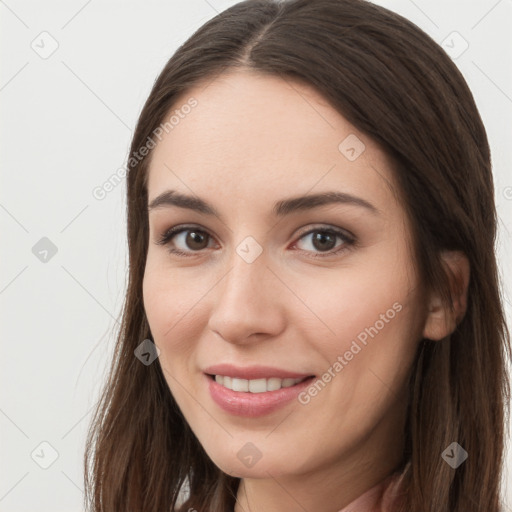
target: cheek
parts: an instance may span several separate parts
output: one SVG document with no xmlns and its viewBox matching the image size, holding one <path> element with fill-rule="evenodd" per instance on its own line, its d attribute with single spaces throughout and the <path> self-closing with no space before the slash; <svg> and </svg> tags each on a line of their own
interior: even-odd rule
<svg viewBox="0 0 512 512">
<path fill-rule="evenodd" d="M 196 341 L 201 337 L 201 326 L 197 319 L 197 315 L 201 313 L 201 297 L 208 288 L 205 285 L 205 290 L 198 289 L 197 283 L 190 283 L 182 273 L 176 272 L 154 263 L 148 258 L 143 281 L 143 299 L 146 315 L 154 341 L 160 350 L 160 363 L 163 369 L 174 374 L 182 374 L 187 371 L 189 360 L 194 351 Z"/>
<path fill-rule="evenodd" d="M 340 276 L 339 280 L 333 280 L 324 285 L 324 295 L 315 290 L 308 296 L 316 301 L 311 307 L 317 307 L 318 316 L 335 332 L 327 337 L 316 335 L 310 326 L 310 333 L 304 333 L 310 343 L 310 352 L 320 363 L 316 382 L 299 398 L 305 415 L 316 418 L 315 427 L 319 434 L 313 442 L 312 451 L 326 455 L 325 440 L 329 438 L 331 447 L 342 448 L 348 444 L 355 443 L 395 411 L 395 399 L 401 397 L 416 352 L 418 333 L 416 304 L 406 280 L 395 282 L 394 288 L 384 279 L 372 286 L 363 280 Z M 295 423 L 290 419 L 290 429 L 300 433 L 304 416 L 299 414 Z M 344 432 L 344 439 L 340 441 L 339 432 Z"/>
<path fill-rule="evenodd" d="M 317 403 L 332 399 L 352 409 L 362 408 L 361 423 L 368 411 L 362 404 L 374 403 L 374 414 L 382 414 L 377 409 L 387 403 L 388 390 L 399 393 L 412 363 L 421 334 L 421 318 L 413 273 L 408 261 L 400 255 L 396 248 L 389 247 L 387 251 L 382 250 L 378 256 L 359 262 L 357 269 L 349 267 L 319 277 L 297 281 L 298 296 L 307 297 L 307 306 L 315 315 L 305 315 L 313 320 L 307 320 L 297 314 L 296 319 L 300 324 L 302 333 L 309 342 L 323 367 L 319 376 L 330 390 L 318 400 L 312 396 Z M 330 420 L 336 425 L 340 420 L 334 412 Z M 309 399 L 305 395 L 304 402 Z"/>
<path fill-rule="evenodd" d="M 319 333 L 316 337 L 323 347 L 330 347 L 335 350 L 348 349 L 352 340 L 358 338 L 364 344 L 365 338 L 369 337 L 368 331 L 390 331 L 394 323 L 396 328 L 406 315 L 403 310 L 410 311 L 415 299 L 413 292 L 414 285 L 405 266 L 401 267 L 390 261 L 387 265 L 381 261 L 369 260 L 356 266 L 327 272 L 312 274 L 310 278 L 302 276 L 298 277 L 295 286 L 298 296 L 303 297 L 306 305 L 312 314 L 305 314 L 302 306 L 303 325 L 307 317 L 310 331 L 314 325 L 308 319 L 316 317 L 315 327 Z"/>
<path fill-rule="evenodd" d="M 335 334 L 330 333 L 327 337 L 304 333 L 314 346 L 310 347 L 318 358 L 318 376 L 329 386 L 333 383 L 332 391 L 340 396 L 342 401 L 357 397 L 366 401 L 372 397 L 377 400 L 383 388 L 382 382 L 391 387 L 396 383 L 397 391 L 414 356 L 419 329 L 414 325 L 415 309 L 406 296 L 394 295 L 390 298 L 385 294 L 369 297 L 355 294 L 340 299 L 330 311 L 323 310 L 320 314 Z"/>
<path fill-rule="evenodd" d="M 196 344 L 201 335 L 197 315 L 201 308 L 201 303 L 198 296 L 199 290 L 193 286 L 186 286 L 184 280 L 179 278 L 180 274 L 164 267 L 148 258 L 143 281 L 143 301 L 147 319 L 150 327 L 153 340 L 160 351 L 158 360 L 169 389 L 181 409 L 189 415 L 194 403 L 190 401 L 190 393 L 195 394 L 195 383 L 191 377 L 194 373 L 193 358 L 196 348 Z"/>
<path fill-rule="evenodd" d="M 194 315 L 195 311 L 200 304 L 200 299 L 208 289 L 207 284 L 200 288 L 197 281 L 191 281 L 192 275 L 185 272 L 167 267 L 159 258 L 148 256 L 143 282 L 143 297 L 144 307 L 153 336 L 161 341 L 176 339 L 176 335 L 183 331 L 184 326 L 190 323 L 189 317 Z"/>
</svg>

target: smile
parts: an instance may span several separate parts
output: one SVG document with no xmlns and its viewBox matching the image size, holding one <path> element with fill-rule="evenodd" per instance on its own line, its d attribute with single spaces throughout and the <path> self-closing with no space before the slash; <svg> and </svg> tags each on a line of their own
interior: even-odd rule
<svg viewBox="0 0 512 512">
<path fill-rule="evenodd" d="M 233 378 L 229 376 L 215 375 L 214 378 L 216 382 L 225 388 L 237 392 L 262 393 L 272 391 L 276 391 L 282 388 L 286 388 L 291 387 L 307 379 L 307 377 L 297 379 L 289 378 L 267 378 L 251 379 Z"/>
<path fill-rule="evenodd" d="M 208 392 L 214 403 L 222 410 L 230 415 L 254 418 L 267 415 L 284 407 L 293 404 L 297 405 L 297 396 L 308 387 L 315 378 L 313 375 L 300 378 L 280 378 L 274 377 L 266 378 L 246 379 L 221 375 L 203 374 Z"/>
</svg>

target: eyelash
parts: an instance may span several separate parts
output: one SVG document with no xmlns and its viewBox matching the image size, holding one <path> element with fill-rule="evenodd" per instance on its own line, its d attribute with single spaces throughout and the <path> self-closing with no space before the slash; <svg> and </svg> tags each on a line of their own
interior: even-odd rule
<svg viewBox="0 0 512 512">
<path fill-rule="evenodd" d="M 314 228 L 301 235 L 298 240 L 313 233 L 319 232 L 337 236 L 344 242 L 339 248 L 324 252 L 319 252 L 315 254 L 310 254 L 311 257 L 316 258 L 322 258 L 337 255 L 351 248 L 356 242 L 355 237 L 349 235 L 341 230 L 329 227 L 330 228 Z M 190 231 L 194 230 L 211 238 L 213 238 L 207 231 L 200 229 L 196 226 L 175 226 L 165 231 L 156 243 L 164 246 L 169 244 L 175 236 L 185 231 Z M 171 248 L 169 248 L 169 253 L 182 257 L 194 257 L 202 251 L 192 251 L 186 252 Z M 300 250 L 303 252 L 309 253 L 310 251 Z"/>
</svg>

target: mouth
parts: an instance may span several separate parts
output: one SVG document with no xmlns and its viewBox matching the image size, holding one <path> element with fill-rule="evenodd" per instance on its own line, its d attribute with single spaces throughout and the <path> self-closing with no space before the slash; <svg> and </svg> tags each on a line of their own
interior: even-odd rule
<svg viewBox="0 0 512 512">
<path fill-rule="evenodd" d="M 282 378 L 272 377 L 268 378 L 248 379 L 238 378 L 222 375 L 206 374 L 209 378 L 221 386 L 232 391 L 243 393 L 252 393 L 256 394 L 277 391 L 283 388 L 290 388 L 315 377 L 316 376 L 312 375 L 300 378 Z"/>
<path fill-rule="evenodd" d="M 210 396 L 214 403 L 226 413 L 234 416 L 252 418 L 268 415 L 295 402 L 298 406 L 297 398 L 311 383 L 316 376 L 307 376 L 299 378 L 277 378 L 277 377 L 249 379 L 238 378 L 229 376 L 203 373 Z"/>
</svg>

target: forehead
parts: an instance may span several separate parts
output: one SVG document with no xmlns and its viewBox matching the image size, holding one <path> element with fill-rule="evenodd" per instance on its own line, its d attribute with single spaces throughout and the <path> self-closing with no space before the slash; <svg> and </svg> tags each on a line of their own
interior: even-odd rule
<svg viewBox="0 0 512 512">
<path fill-rule="evenodd" d="M 173 128 L 165 133 L 153 151 L 148 178 L 148 196 L 150 200 L 168 188 L 202 196 L 214 193 L 220 205 L 226 199 L 231 204 L 242 203 L 250 198 L 264 200 L 302 193 L 335 189 L 372 198 L 374 202 L 385 203 L 392 195 L 389 186 L 393 184 L 391 166 L 388 157 L 377 144 L 353 126 L 310 86 L 282 77 L 266 75 L 244 70 L 229 73 L 207 81 L 189 90 L 176 101 L 165 120 L 174 116 Z M 182 108 L 191 97 L 198 103 L 192 108 Z"/>
</svg>

